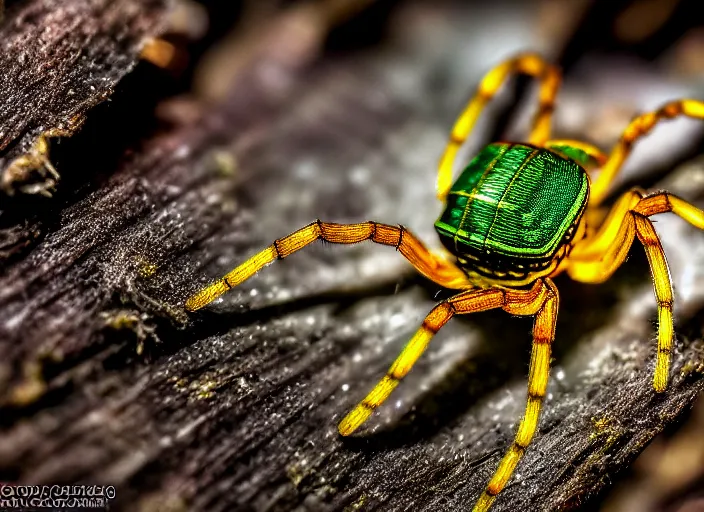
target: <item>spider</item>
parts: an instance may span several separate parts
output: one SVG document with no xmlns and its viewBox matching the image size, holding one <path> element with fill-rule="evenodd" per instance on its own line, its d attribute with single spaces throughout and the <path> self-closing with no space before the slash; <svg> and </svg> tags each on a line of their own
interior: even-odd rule
<svg viewBox="0 0 704 512">
<path fill-rule="evenodd" d="M 338 425 L 341 436 L 351 435 L 389 396 L 425 350 L 431 339 L 453 316 L 500 308 L 511 314 L 535 316 L 526 409 L 513 440 L 473 510 L 487 511 L 506 485 L 537 430 L 541 406 L 546 393 L 559 299 L 552 277 L 565 272 L 574 280 L 586 283 L 606 282 L 625 260 L 635 237 L 643 244 L 652 274 L 658 311 L 658 338 L 653 387 L 658 394 L 666 390 L 673 342 L 673 293 L 666 257 L 650 216 L 671 211 L 700 229 L 704 229 L 704 211 L 665 191 L 648 193 L 636 187 L 622 195 L 609 210 L 603 206 L 609 187 L 636 142 L 646 135 L 660 120 L 683 116 L 704 120 L 704 101 L 686 99 L 669 102 L 656 111 L 634 117 L 609 155 L 587 142 L 550 139 L 551 118 L 561 78 L 560 70 L 534 53 L 522 53 L 497 65 L 484 76 L 475 94 L 457 120 L 439 164 L 437 195 L 446 207 L 435 224 L 439 239 L 452 257 L 429 250 L 407 228 L 374 222 L 343 224 L 316 221 L 280 239 L 186 301 L 188 311 L 198 310 L 274 261 L 282 259 L 317 240 L 350 245 L 368 240 L 395 248 L 424 276 L 444 288 L 459 290 L 457 294 L 435 305 L 382 379 Z M 496 142 L 481 149 L 453 183 L 452 176 L 457 153 L 468 138 L 480 113 L 512 74 L 525 74 L 539 81 L 539 104 L 527 142 Z"/>
</svg>

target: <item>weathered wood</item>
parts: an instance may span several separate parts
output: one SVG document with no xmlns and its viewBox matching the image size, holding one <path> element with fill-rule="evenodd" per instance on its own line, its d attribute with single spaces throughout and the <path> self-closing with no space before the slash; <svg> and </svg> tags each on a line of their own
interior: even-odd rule
<svg viewBox="0 0 704 512">
<path fill-rule="evenodd" d="M 46 138 L 70 136 L 77 131 L 84 121 L 88 110 L 110 97 L 116 84 L 133 68 L 145 43 L 165 30 L 167 0 L 33 0 L 11 4 L 0 27 L 0 155 L 0 193 L 11 194 L 21 191 L 33 193 L 51 191 L 57 179 L 45 169 L 45 157 L 39 147 Z M 34 161 L 24 164 L 17 161 L 23 155 L 33 157 Z"/>
<path fill-rule="evenodd" d="M 341 440 L 335 424 L 383 373 L 442 292 L 413 274 L 395 251 L 375 246 L 316 246 L 271 266 L 201 314 L 187 316 L 181 305 L 187 295 L 273 240 L 318 217 L 341 222 L 371 219 L 405 225 L 433 244 L 432 222 L 441 207 L 434 198 L 434 169 L 451 120 L 482 72 L 501 55 L 471 59 L 485 20 L 461 9 L 420 3 L 399 10 L 387 40 L 373 52 L 321 62 L 312 68 L 287 67 L 279 60 L 262 57 L 237 79 L 225 102 L 146 142 L 96 190 L 59 211 L 60 219 L 41 242 L 0 276 L 0 480 L 51 484 L 81 481 L 117 485 L 117 508 L 220 510 L 466 510 L 483 488 L 512 436 L 523 408 L 531 321 L 491 312 L 451 322 L 369 425 L 366 435 Z M 655 308 L 645 259 L 635 243 L 631 260 L 610 282 L 588 287 L 559 278 L 562 295 L 553 377 L 539 434 L 494 510 L 562 509 L 588 503 L 667 425 L 677 421 L 703 389 L 701 324 L 704 236 L 677 219 L 661 220 L 676 283 L 679 339 L 669 392 L 657 397 L 651 389 Z M 661 185 L 691 196 L 685 170 Z M 568 79 L 564 104 L 576 100 Z"/>
</svg>

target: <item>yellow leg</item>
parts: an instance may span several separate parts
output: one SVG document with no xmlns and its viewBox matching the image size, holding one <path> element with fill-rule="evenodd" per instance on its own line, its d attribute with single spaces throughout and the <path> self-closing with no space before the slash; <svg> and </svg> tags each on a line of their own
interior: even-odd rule
<svg viewBox="0 0 704 512">
<path fill-rule="evenodd" d="M 586 238 L 578 242 L 570 253 L 567 259 L 567 272 L 574 280 L 590 283 L 600 283 L 609 279 L 626 258 L 635 236 L 635 223 L 632 217 L 631 210 L 638 204 L 642 197 L 642 190 L 634 189 L 622 195 L 594 233 L 589 232 Z M 588 209 L 586 215 L 593 213 L 594 209 Z"/>
<path fill-rule="evenodd" d="M 676 196 L 667 192 L 660 192 L 647 197 L 643 198 L 634 209 L 635 212 L 648 217 L 656 214 L 670 212 L 674 213 L 693 225 L 700 229 L 704 229 L 704 211 Z"/>
<path fill-rule="evenodd" d="M 497 495 L 505 486 L 537 429 L 541 405 L 545 395 L 549 374 L 551 344 L 554 338 L 558 303 L 558 292 L 551 280 L 538 280 L 530 290 L 493 289 L 464 292 L 437 305 L 430 313 L 383 378 L 370 392 L 341 422 L 338 428 L 341 435 L 346 436 L 352 433 L 367 420 L 374 410 L 385 401 L 398 384 L 408 373 L 423 352 L 431 339 L 455 314 L 466 314 L 500 308 L 514 315 L 536 315 L 533 333 L 534 337 L 528 384 L 528 403 L 513 444 L 503 459 L 475 508 L 475 512 L 487 510 Z"/>
<path fill-rule="evenodd" d="M 637 233 L 646 250 L 653 277 L 656 298 L 658 303 L 658 348 L 654 381 L 654 388 L 659 392 L 664 391 L 667 386 L 674 332 L 672 314 L 672 303 L 673 297 L 668 266 L 662 246 L 651 221 L 645 217 L 660 213 L 673 212 L 700 229 L 704 229 L 704 211 L 669 193 L 663 192 L 645 198 L 634 208 Z"/>
<path fill-rule="evenodd" d="M 638 238 L 644 246 L 651 270 L 658 309 L 658 345 L 653 386 L 657 392 L 663 392 L 667 387 L 674 332 L 672 311 L 673 305 L 673 292 L 667 263 L 662 245 L 651 221 L 647 218 L 639 214 L 634 215 Z"/>
<path fill-rule="evenodd" d="M 577 245 L 568 257 L 567 265 L 567 273 L 574 280 L 587 283 L 602 283 L 610 278 L 626 259 L 636 233 L 633 214 L 629 209 L 620 215 L 619 209 L 621 205 L 617 204 L 595 237 L 592 245 L 588 239 Z M 600 252 L 594 250 L 600 248 Z"/>
<path fill-rule="evenodd" d="M 422 274 L 440 285 L 448 288 L 463 289 L 471 288 L 471 284 L 464 273 L 451 262 L 429 251 L 415 236 L 402 226 L 392 226 L 369 221 L 357 224 L 339 224 L 316 221 L 283 238 L 277 240 L 270 246 L 250 258 L 219 280 L 190 297 L 186 302 L 185 307 L 188 311 L 195 311 L 203 307 L 224 293 L 251 277 L 265 266 L 277 259 L 282 259 L 310 244 L 320 239 L 331 243 L 352 244 L 369 240 L 383 245 L 394 246 Z"/>
<path fill-rule="evenodd" d="M 485 490 L 474 507 L 474 512 L 482 512 L 488 510 L 499 493 L 503 490 L 532 439 L 538 427 L 540 411 L 548 383 L 551 353 L 551 345 L 554 339 L 559 300 L 557 290 L 551 281 L 546 280 L 546 293 L 536 315 L 533 331 L 533 343 L 528 382 L 528 394 L 525 414 L 520 423 L 515 439 L 503 458 Z"/>
<path fill-rule="evenodd" d="M 590 196 L 590 204 L 599 205 L 607 195 L 609 186 L 630 153 L 633 145 L 636 141 L 649 133 L 660 120 L 673 118 L 681 115 L 697 119 L 704 119 L 704 102 L 690 99 L 683 99 L 666 104 L 656 111 L 643 114 L 637 117 L 630 123 L 613 149 L 607 161 L 602 168 L 598 177 L 591 187 Z"/>
<path fill-rule="evenodd" d="M 662 247 L 651 223 L 646 217 L 628 210 L 622 218 L 618 231 L 611 244 L 600 258 L 597 254 L 593 254 L 593 261 L 569 261 L 568 273 L 574 280 L 590 283 L 600 283 L 608 279 L 625 260 L 635 235 L 644 245 L 651 269 L 658 306 L 658 348 L 654 381 L 654 389 L 659 392 L 664 391 L 667 385 L 670 355 L 673 335 L 672 302 L 672 289 L 667 265 Z M 611 230 L 619 221 L 618 217 L 613 217 L 610 222 L 605 223 L 604 230 Z M 614 209 L 618 208 L 618 203 Z"/>
<path fill-rule="evenodd" d="M 467 139 L 473 127 L 486 104 L 491 100 L 510 74 L 515 73 L 530 75 L 540 80 L 539 101 L 539 108 L 533 123 L 533 127 L 529 139 L 529 143 L 537 145 L 543 145 L 549 137 L 552 111 L 554 107 L 554 102 L 561 79 L 561 74 L 557 68 L 548 64 L 538 55 L 528 53 L 519 55 L 502 63 L 487 73 L 480 84 L 475 95 L 455 123 L 450 138 L 440 162 L 437 186 L 437 193 L 440 200 L 444 200 L 452 184 L 453 164 L 458 150 Z"/>
<path fill-rule="evenodd" d="M 646 217 L 671 211 L 700 229 L 704 229 L 704 211 L 667 192 L 658 193 L 644 198 L 639 190 L 633 190 L 620 198 L 596 234 L 577 245 L 568 258 L 568 273 L 573 279 L 584 282 L 597 283 L 606 280 L 623 262 L 636 234 L 644 246 L 651 270 L 658 307 L 658 348 L 653 386 L 658 393 L 664 391 L 667 385 L 674 332 L 672 312 L 673 292 L 667 263 L 663 248 L 651 221 Z"/>
<path fill-rule="evenodd" d="M 546 299 L 550 289 L 543 281 L 537 281 L 530 290 L 505 290 L 501 289 L 471 290 L 459 294 L 437 305 L 428 315 L 417 332 L 406 345 L 401 353 L 383 378 L 369 393 L 341 422 L 338 428 L 341 435 L 346 436 L 352 433 L 365 422 L 374 410 L 385 401 L 398 384 L 407 374 L 426 348 L 431 339 L 450 319 L 455 314 L 468 314 L 501 307 L 516 315 L 533 315 Z"/>
</svg>

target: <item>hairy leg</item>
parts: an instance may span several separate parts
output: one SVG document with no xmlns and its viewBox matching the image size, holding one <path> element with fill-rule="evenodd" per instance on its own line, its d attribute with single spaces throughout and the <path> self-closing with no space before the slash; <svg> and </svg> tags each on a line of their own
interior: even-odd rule
<svg viewBox="0 0 704 512">
<path fill-rule="evenodd" d="M 634 214 L 637 235 L 645 249 L 651 270 L 658 309 L 658 342 L 654 380 L 653 384 L 656 392 L 664 392 L 667 386 L 674 334 L 673 315 L 673 293 L 668 265 L 662 245 L 651 221 L 646 217 L 639 214 Z"/>
<path fill-rule="evenodd" d="M 551 281 L 546 280 L 547 293 L 541 306 L 536 315 L 533 331 L 533 341 L 528 382 L 528 393 L 526 409 L 513 442 L 504 456 L 487 487 L 474 507 L 474 512 L 483 512 L 489 509 L 496 497 L 505 487 L 537 430 L 541 408 L 548 384 L 551 353 L 551 345 L 554 339 L 559 300 L 557 289 Z"/>
<path fill-rule="evenodd" d="M 504 308 L 513 314 L 527 315 L 534 314 L 545 301 L 551 289 L 542 281 L 537 281 L 530 290 L 507 290 L 495 288 L 484 290 L 471 290 L 461 293 L 438 304 L 427 316 L 418 330 L 408 343 L 382 379 L 368 394 L 339 424 L 339 433 L 346 436 L 352 433 L 367 420 L 373 411 L 385 401 L 398 384 L 407 374 L 426 348 L 434 335 L 456 314 L 468 314 L 498 308 Z"/>
<path fill-rule="evenodd" d="M 283 238 L 275 240 L 273 244 L 250 258 L 220 279 L 192 296 L 187 301 L 185 306 L 188 311 L 194 311 L 203 307 L 224 293 L 251 277 L 265 266 L 278 259 L 282 259 L 310 244 L 318 240 L 343 244 L 354 244 L 369 240 L 384 245 L 395 247 L 421 274 L 442 286 L 449 288 L 467 289 L 471 286 L 465 274 L 451 262 L 427 249 L 415 236 L 402 226 L 393 226 L 370 221 L 357 224 L 339 224 L 316 221 Z"/>
<path fill-rule="evenodd" d="M 653 386 L 657 392 L 665 391 L 667 385 L 674 334 L 672 310 L 673 292 L 668 266 L 663 248 L 652 223 L 647 217 L 661 213 L 671 212 L 676 214 L 700 229 L 704 229 L 704 211 L 672 194 L 665 192 L 660 192 L 646 197 L 637 189 L 624 194 L 617 202 L 596 234 L 579 243 L 568 257 L 568 273 L 575 280 L 591 283 L 599 283 L 609 278 L 625 260 L 635 235 L 644 246 L 651 270 L 658 309 L 658 348 Z"/>
</svg>

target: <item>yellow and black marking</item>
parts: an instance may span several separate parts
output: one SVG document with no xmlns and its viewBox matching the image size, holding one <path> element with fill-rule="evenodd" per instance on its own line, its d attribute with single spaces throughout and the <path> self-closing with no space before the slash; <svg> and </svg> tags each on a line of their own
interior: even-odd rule
<svg viewBox="0 0 704 512">
<path fill-rule="evenodd" d="M 644 246 L 653 277 L 654 286 L 658 309 L 658 342 L 656 364 L 654 379 L 654 389 L 659 392 L 664 392 L 668 382 L 669 368 L 673 343 L 674 331 L 672 310 L 673 306 L 673 291 L 667 263 L 662 245 L 651 221 L 638 213 L 634 213 L 637 237 Z"/>
<path fill-rule="evenodd" d="M 219 280 L 189 298 L 186 304 L 187 311 L 195 311 L 205 306 L 230 289 L 238 285 L 275 260 L 285 258 L 306 246 L 320 239 L 330 243 L 353 244 L 368 240 L 380 244 L 394 247 L 423 275 L 443 287 L 454 289 L 466 289 L 472 286 L 467 277 L 454 263 L 428 250 L 415 236 L 402 226 L 393 226 L 370 221 L 357 224 L 342 224 L 322 222 L 318 220 L 285 237 L 275 240 L 273 244 L 249 259 Z"/>
<path fill-rule="evenodd" d="M 644 198 L 642 190 L 634 189 L 623 195 L 615 204 L 597 232 L 576 246 L 569 257 L 568 273 L 574 280 L 590 283 L 598 283 L 606 281 L 625 261 L 633 241 L 637 237 L 644 247 L 650 266 L 658 308 L 658 347 L 654 380 L 654 389 L 662 393 L 666 388 L 669 377 L 669 369 L 674 337 L 673 310 L 673 295 L 668 266 L 662 245 L 652 223 L 647 217 L 661 213 L 673 212 L 700 229 L 704 229 L 704 211 L 671 194 L 664 192 L 655 194 Z"/>
<path fill-rule="evenodd" d="M 431 339 L 457 311 L 452 301 L 442 303 L 435 307 L 425 319 L 416 333 L 407 344 L 402 352 L 381 380 L 369 393 L 340 423 L 338 429 L 341 435 L 346 436 L 353 432 L 367 420 L 375 408 L 382 404 L 399 383 L 407 374 L 426 348 Z M 471 294 L 485 294 L 488 292 L 467 292 Z"/>
<path fill-rule="evenodd" d="M 539 300 L 532 304 L 540 303 L 535 319 L 533 331 L 533 345 L 529 373 L 527 402 L 526 409 L 513 442 L 499 464 L 486 489 L 475 506 L 474 511 L 483 511 L 489 508 L 499 493 L 503 490 L 537 430 L 541 408 L 546 392 L 549 376 L 551 352 L 551 345 L 554 340 L 559 298 L 557 290 L 552 281 L 546 279 L 542 295 Z"/>
</svg>

